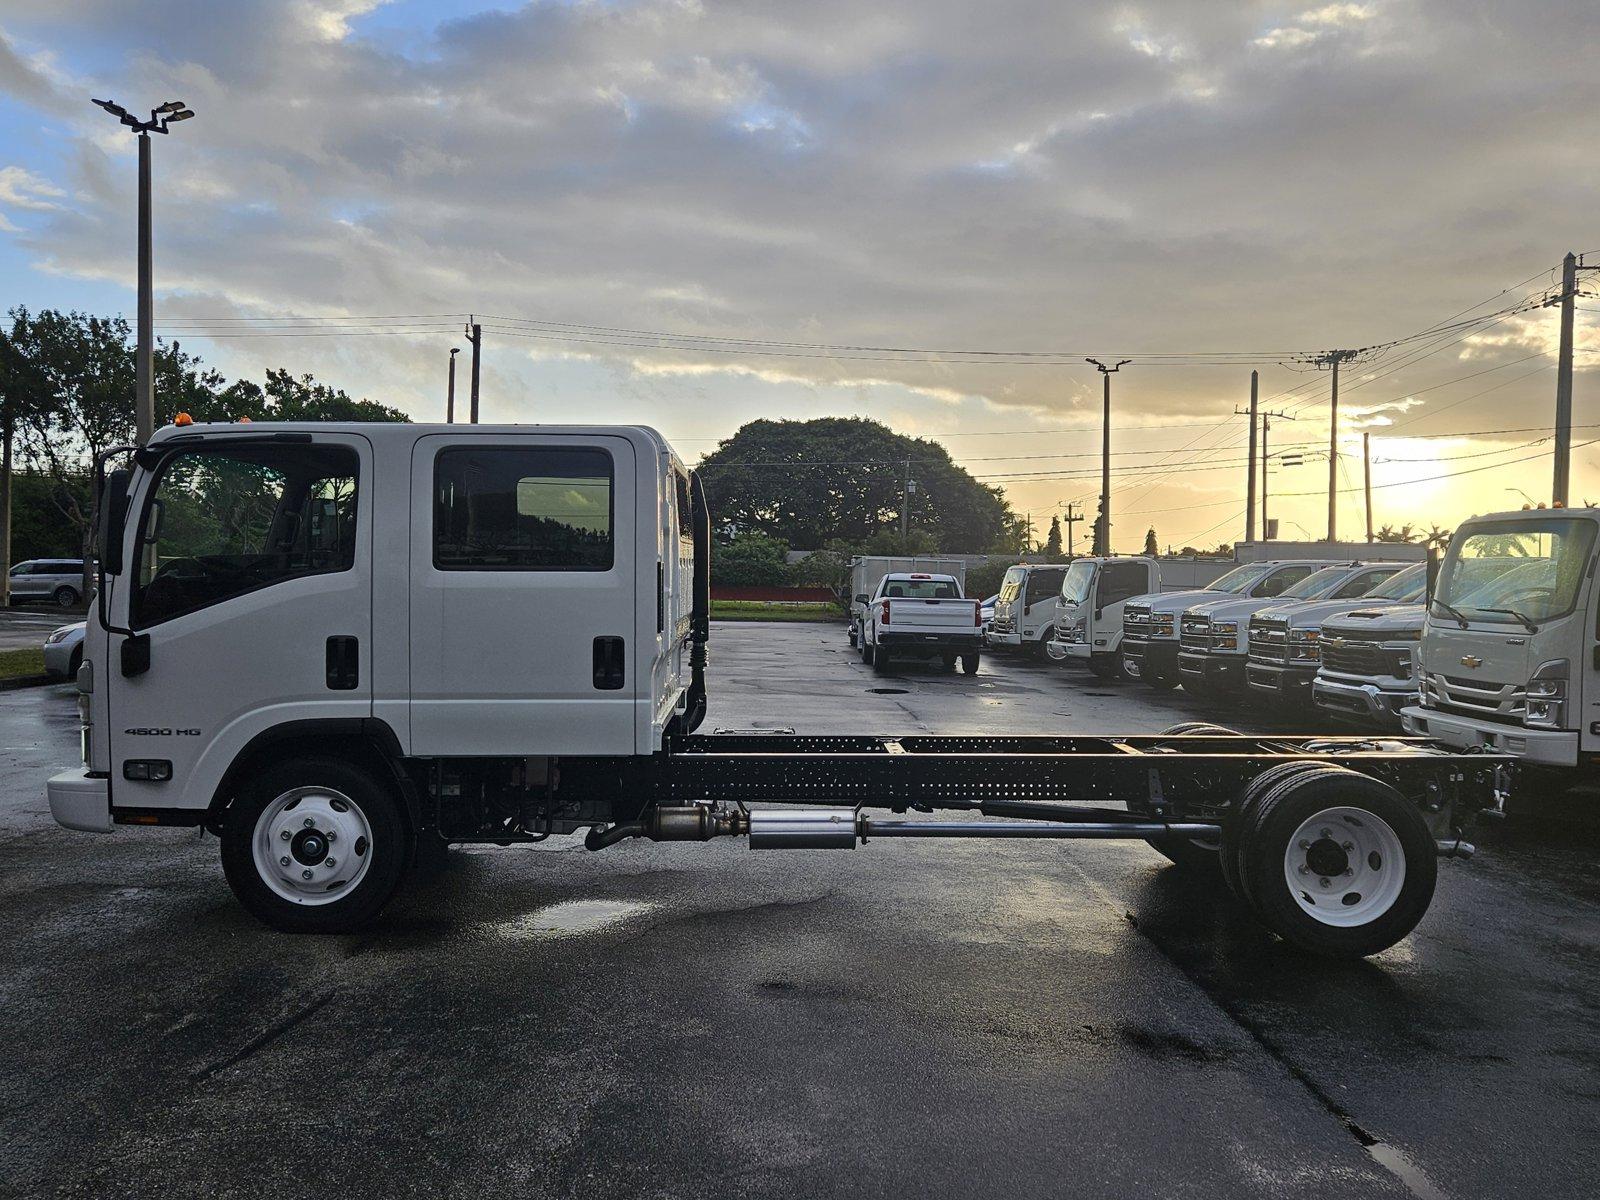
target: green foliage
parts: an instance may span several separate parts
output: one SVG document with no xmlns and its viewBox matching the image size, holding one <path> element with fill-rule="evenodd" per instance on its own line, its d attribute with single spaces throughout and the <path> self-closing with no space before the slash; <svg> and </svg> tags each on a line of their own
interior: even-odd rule
<svg viewBox="0 0 1600 1200">
<path fill-rule="evenodd" d="M 951 461 L 946 450 L 935 442 L 901 436 L 877 422 L 860 418 L 823 418 L 809 421 L 754 421 L 743 426 L 699 465 L 715 520 L 761 531 L 799 548 L 817 548 L 837 539 L 861 546 L 881 531 L 898 534 L 907 464 L 917 488 L 909 497 L 908 520 L 912 532 L 927 535 L 931 546 L 947 552 L 978 552 L 1015 537 L 1015 519 L 1000 490 L 978 482 Z"/>
<path fill-rule="evenodd" d="M 746 533 L 735 537 L 727 544 L 716 548 L 712 553 L 711 579 L 714 584 L 725 586 L 783 586 L 789 582 L 790 576 L 786 559 L 787 545 L 782 541 L 760 533 Z"/>
<path fill-rule="evenodd" d="M 925 556 L 940 553 L 940 547 L 932 533 L 911 529 L 905 537 L 901 537 L 897 529 L 883 529 L 860 543 L 857 553 L 867 556 Z"/>
<path fill-rule="evenodd" d="M 842 594 L 848 585 L 850 572 L 850 555 L 830 549 L 824 549 L 816 552 L 789 567 L 789 581 L 796 586 L 826 587 L 838 594 Z"/>
<path fill-rule="evenodd" d="M 1058 516 L 1052 515 L 1049 530 L 1043 551 L 1054 560 L 1059 560 L 1063 553 L 1063 546 L 1061 524 Z"/>
<path fill-rule="evenodd" d="M 1391 525 L 1386 524 L 1380 527 L 1374 535 L 1374 540 L 1381 543 L 1411 543 L 1417 540 L 1419 535 L 1412 524 L 1408 523 L 1402 525 L 1397 529 Z"/>
<path fill-rule="evenodd" d="M 1148 556 L 1157 556 L 1159 553 L 1159 545 L 1156 532 L 1152 526 L 1147 532 L 1145 540 L 1143 553 Z"/>
<path fill-rule="evenodd" d="M 965 595 L 978 599 L 984 599 L 997 593 L 1005 573 L 1013 563 L 1009 560 L 1002 559 L 969 568 L 965 576 Z"/>
</svg>

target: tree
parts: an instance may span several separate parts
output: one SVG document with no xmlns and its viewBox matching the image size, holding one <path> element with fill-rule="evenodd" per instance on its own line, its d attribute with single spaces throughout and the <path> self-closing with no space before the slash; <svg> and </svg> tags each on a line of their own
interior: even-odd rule
<svg viewBox="0 0 1600 1200">
<path fill-rule="evenodd" d="M 1424 543 L 1429 547 L 1437 550 L 1441 553 L 1448 549 L 1453 535 L 1452 531 L 1444 529 L 1435 524 L 1431 526 L 1427 533 L 1422 535 Z"/>
<path fill-rule="evenodd" d="M 1159 555 L 1159 544 L 1157 538 L 1156 532 L 1152 526 L 1147 532 L 1143 552 L 1146 556 L 1155 556 Z"/>
<path fill-rule="evenodd" d="M 941 549 L 931 533 L 913 529 L 904 537 L 900 536 L 897 529 L 883 529 L 860 543 L 859 554 L 871 556 L 911 556 L 936 554 Z"/>
<path fill-rule="evenodd" d="M 780 586 L 788 582 L 787 545 L 782 541 L 760 533 L 743 533 L 735 537 L 727 544 L 716 549 L 711 558 L 712 583 L 724 586 Z"/>
<path fill-rule="evenodd" d="M 1418 536 L 1415 532 L 1413 524 L 1407 523 L 1397 529 L 1387 524 L 1381 526 L 1374 536 L 1375 541 L 1382 543 L 1389 543 L 1402 544 L 1414 542 Z"/>
<path fill-rule="evenodd" d="M 898 532 L 904 505 L 909 532 L 925 534 L 947 552 L 980 552 L 1017 537 L 1016 519 L 999 489 L 980 483 L 951 461 L 947 451 L 935 442 L 898 435 L 878 422 L 860 418 L 823 418 L 809 421 L 759 420 L 745 424 L 698 465 L 715 521 L 769 534 L 799 548 L 814 549 L 836 539 L 859 545 L 881 531 Z M 906 495 L 907 471 L 917 486 Z"/>
<path fill-rule="evenodd" d="M 826 548 L 812 553 L 789 567 L 789 582 L 797 586 L 826 587 L 838 595 L 843 596 L 849 584 L 851 555 L 838 549 Z"/>
<path fill-rule="evenodd" d="M 1044 549 L 1045 554 L 1053 560 L 1058 560 L 1062 555 L 1063 549 L 1061 524 L 1058 516 L 1052 515 L 1049 529 Z"/>
</svg>

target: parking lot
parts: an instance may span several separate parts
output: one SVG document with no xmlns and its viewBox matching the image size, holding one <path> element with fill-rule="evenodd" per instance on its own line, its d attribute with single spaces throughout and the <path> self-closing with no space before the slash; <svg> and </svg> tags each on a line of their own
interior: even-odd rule
<svg viewBox="0 0 1600 1200">
<path fill-rule="evenodd" d="M 572 837 L 529 848 L 461 851 L 359 937 L 295 938 L 264 930 L 232 901 L 210 837 L 171 829 L 71 835 L 50 823 L 42 783 L 77 757 L 76 715 L 66 687 L 0 693 L 0 993 L 11 1045 L 0 1083 L 0 1195 L 787 1195 L 1202 1196 L 1588 1197 L 1600 1172 L 1600 835 L 1579 801 L 1540 805 L 1481 835 L 1476 861 L 1442 864 L 1435 907 L 1411 939 L 1365 963 L 1333 964 L 1302 957 L 1266 936 L 1219 888 L 1182 876 L 1141 843 L 897 842 L 845 852 L 752 852 L 735 841 L 666 846 L 634 841 L 591 855 Z M 988 657 L 975 677 L 911 666 L 878 676 L 854 657 L 839 626 L 747 623 L 714 627 L 707 729 L 790 728 L 803 732 L 1146 732 L 1213 713 L 1178 692 L 1160 695 L 1053 665 Z"/>
</svg>

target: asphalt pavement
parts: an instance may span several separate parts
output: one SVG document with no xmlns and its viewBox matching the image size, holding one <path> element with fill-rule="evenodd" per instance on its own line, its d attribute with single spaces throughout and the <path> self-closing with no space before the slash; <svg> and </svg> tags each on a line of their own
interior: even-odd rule
<svg viewBox="0 0 1600 1200">
<path fill-rule="evenodd" d="M 52 605 L 26 605 L 0 609 L 0 650 L 41 647 L 47 634 L 62 626 L 75 623 L 84 619 L 84 610 L 76 608 L 64 610 Z"/>
<path fill-rule="evenodd" d="M 1219 1196 L 1573 1197 L 1594 1195 L 1600 1130 L 1600 834 L 1580 803 L 1521 817 L 1482 837 L 1473 863 L 1444 863 L 1435 907 L 1409 940 L 1363 964 L 1326 964 L 1277 944 L 1219 890 L 1183 877 L 1142 844 L 894 841 L 845 852 L 751 852 L 741 844 L 622 844 L 596 855 L 561 837 L 537 847 L 457 851 L 444 872 L 410 888 L 372 929 L 354 937 L 289 937 L 260 928 L 230 898 L 211 837 L 169 829 L 70 834 L 49 822 L 42 782 L 77 755 L 70 690 L 55 686 L 0 695 L 0 1008 L 8 1026 L 7 1066 L 0 1074 L 0 1196 Z M 709 729 L 792 728 L 802 732 L 1146 732 L 1211 713 L 1190 700 L 1049 665 L 987 658 L 976 677 L 912 668 L 875 676 L 830 625 L 717 624 L 713 635 Z"/>
</svg>

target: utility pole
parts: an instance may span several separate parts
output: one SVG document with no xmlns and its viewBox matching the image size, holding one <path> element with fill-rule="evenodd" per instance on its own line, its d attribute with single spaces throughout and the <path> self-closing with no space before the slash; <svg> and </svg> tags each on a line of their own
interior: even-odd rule
<svg viewBox="0 0 1600 1200">
<path fill-rule="evenodd" d="M 1062 518 L 1063 522 L 1066 526 L 1068 553 L 1069 559 L 1074 553 L 1074 527 L 1077 522 L 1086 519 L 1082 514 L 1074 511 L 1077 506 L 1075 502 L 1068 504 L 1066 511 Z"/>
<path fill-rule="evenodd" d="M 1332 377 L 1331 384 L 1330 436 L 1328 502 L 1328 526 L 1327 539 L 1330 543 L 1336 540 L 1337 526 L 1338 436 L 1338 402 L 1339 370 L 1341 363 L 1355 357 L 1360 352 L 1356 350 L 1334 350 L 1315 359 L 1317 365 L 1331 367 Z"/>
<path fill-rule="evenodd" d="M 472 352 L 470 386 L 470 424 L 479 424 L 480 387 L 481 325 L 475 321 L 475 315 L 471 315 L 465 334 L 472 346 Z"/>
<path fill-rule="evenodd" d="M 912 488 L 910 476 L 910 461 L 908 457 L 903 464 L 902 498 L 900 517 L 900 533 L 903 552 L 908 536 L 909 499 Z"/>
<path fill-rule="evenodd" d="M 1246 543 L 1255 541 L 1256 489 L 1257 475 L 1256 471 L 1259 371 L 1251 370 L 1250 402 L 1248 410 L 1235 409 L 1235 415 L 1243 415 L 1247 410 L 1250 421 L 1247 469 Z"/>
<path fill-rule="evenodd" d="M 1369 544 L 1374 540 L 1373 528 L 1371 483 L 1370 433 L 1363 431 L 1363 462 L 1366 529 L 1366 539 Z"/>
<path fill-rule="evenodd" d="M 452 347 L 449 352 L 448 386 L 447 395 L 447 423 L 454 423 L 454 418 L 456 362 L 456 356 L 460 351 L 460 347 Z"/>
<path fill-rule="evenodd" d="M 1578 272 L 1600 270 L 1600 265 L 1586 265 L 1581 257 L 1570 252 L 1563 258 L 1561 291 L 1559 301 L 1561 307 L 1555 421 L 1554 468 L 1552 499 L 1555 504 L 1565 506 L 1569 500 L 1570 456 L 1572 417 L 1573 326 Z"/>
<path fill-rule="evenodd" d="M 136 442 L 143 446 L 154 432 L 153 328 L 153 250 L 151 200 L 151 132 L 167 134 L 169 124 L 192 118 L 196 114 L 181 101 L 172 101 L 151 110 L 149 121 L 141 121 L 115 102 L 93 99 L 94 103 L 138 135 L 137 264 L 137 307 L 135 412 Z"/>
<path fill-rule="evenodd" d="M 1094 358 L 1085 358 L 1102 373 L 1103 382 L 1102 482 L 1100 508 L 1100 518 L 1097 524 L 1095 542 L 1093 553 L 1100 556 L 1109 556 L 1109 538 L 1111 523 L 1110 464 L 1111 442 L 1111 376 L 1133 360 L 1121 360 L 1109 367 Z"/>
<path fill-rule="evenodd" d="M 1263 540 L 1270 540 L 1270 536 L 1267 512 L 1268 508 L 1268 463 L 1269 459 L 1268 446 L 1271 419 L 1295 420 L 1285 412 L 1280 411 L 1260 414 L 1262 423 L 1260 444 L 1261 460 L 1261 519 Z"/>
</svg>

